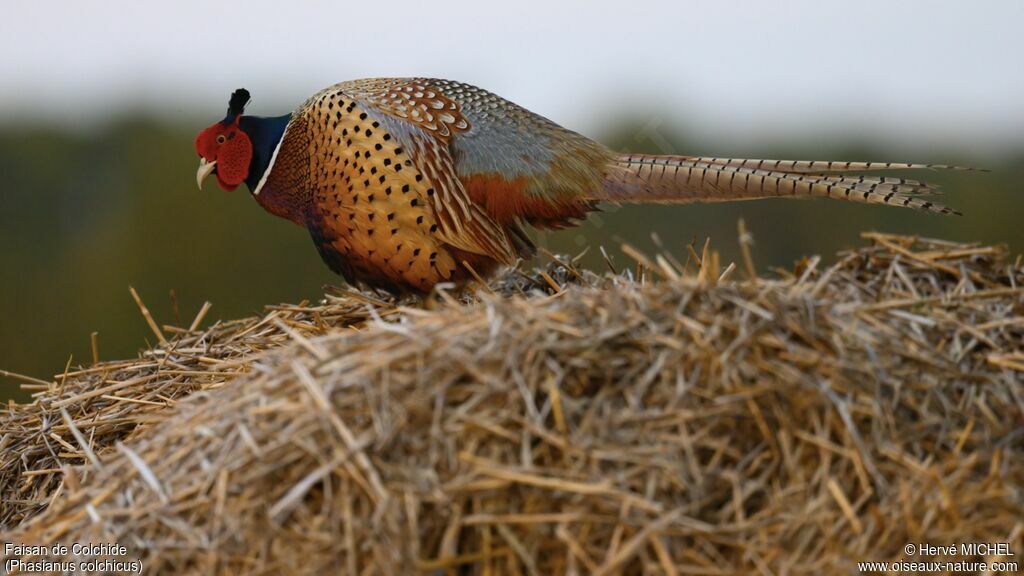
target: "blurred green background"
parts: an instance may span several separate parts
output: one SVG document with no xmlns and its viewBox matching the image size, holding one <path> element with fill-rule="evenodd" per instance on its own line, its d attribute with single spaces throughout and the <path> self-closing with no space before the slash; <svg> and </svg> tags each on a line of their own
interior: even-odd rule
<svg viewBox="0 0 1024 576">
<path fill-rule="evenodd" d="M 0 72 L 0 369 L 50 380 L 72 356 L 74 365 L 91 361 L 90 332 L 98 331 L 101 359 L 132 357 L 153 338 L 127 289 L 135 286 L 159 323 L 188 324 L 206 299 L 214 304 L 206 322 L 257 314 L 267 304 L 319 298 L 324 283 L 340 283 L 321 262 L 305 230 L 263 212 L 243 187 L 232 193 L 195 188 L 194 134 L 222 116 L 230 90 L 244 85 L 254 93 L 251 114 L 281 114 L 324 86 L 351 77 L 420 75 L 455 78 L 480 85 L 622 151 L 764 158 L 965 163 L 993 170 L 989 173 L 933 172 L 919 175 L 946 188 L 943 202 L 966 213 L 963 218 L 931 216 L 899 209 L 823 200 L 785 200 L 678 206 L 612 207 L 575 229 L 538 236 L 540 246 L 570 255 L 592 246 L 584 264 L 604 269 L 597 247 L 604 244 L 622 266 L 632 262 L 616 250 L 622 240 L 650 253 L 655 231 L 667 248 L 685 255 L 685 244 L 710 237 L 725 262 L 737 260 L 736 223 L 742 217 L 755 238 L 755 261 L 763 271 L 815 253 L 830 261 L 837 250 L 858 245 L 863 230 L 925 235 L 963 241 L 1009 244 L 1014 252 L 1024 251 L 1024 78 L 1016 61 L 1024 47 L 1019 30 L 1024 4 L 1006 0 L 979 9 L 957 2 L 867 0 L 858 11 L 811 0 L 738 4 L 723 9 L 720 3 L 637 0 L 626 9 L 611 0 L 523 1 L 511 6 L 455 0 L 425 12 L 412 0 L 395 0 L 385 26 L 377 8 L 308 0 L 291 7 L 288 26 L 270 15 L 279 7 L 270 0 L 220 4 L 189 0 L 163 5 L 114 0 L 101 6 L 70 1 L 5 5 Z M 0 399 L 25 398 L 16 379 L 0 377 Z M 338 27 L 349 20 L 381 25 Z"/>
</svg>

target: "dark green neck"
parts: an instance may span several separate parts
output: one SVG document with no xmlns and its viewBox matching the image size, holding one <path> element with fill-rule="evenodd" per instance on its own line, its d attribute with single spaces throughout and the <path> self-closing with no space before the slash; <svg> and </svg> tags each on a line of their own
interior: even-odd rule
<svg viewBox="0 0 1024 576">
<path fill-rule="evenodd" d="M 247 186 L 251 192 L 255 190 L 270 165 L 273 155 L 292 117 L 291 113 L 276 117 L 264 117 L 242 116 L 240 120 L 240 127 L 249 137 L 253 147 L 253 156 L 246 181 Z"/>
</svg>

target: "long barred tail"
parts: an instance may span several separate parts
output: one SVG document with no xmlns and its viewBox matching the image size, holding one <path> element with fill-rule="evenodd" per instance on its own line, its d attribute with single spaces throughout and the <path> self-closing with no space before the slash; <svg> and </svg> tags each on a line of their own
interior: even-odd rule
<svg viewBox="0 0 1024 576">
<path fill-rule="evenodd" d="M 924 170 L 985 171 L 976 168 L 941 164 L 920 164 L 881 162 L 806 161 L 755 159 L 745 159 L 706 157 L 696 157 L 680 156 L 675 158 L 697 162 L 712 164 L 795 173 L 822 173 L 856 171 L 903 170 L 907 169 Z M 642 155 L 632 155 L 632 157 L 641 157 L 654 158 L 660 156 Z"/>
<path fill-rule="evenodd" d="M 867 203 L 901 206 L 933 213 L 962 215 L 962 213 L 920 197 L 940 193 L 937 186 L 912 179 L 861 175 L 844 175 L 835 173 L 885 169 L 937 169 L 972 170 L 964 167 L 928 164 L 733 159 L 632 154 L 618 156 L 606 172 L 604 189 L 598 192 L 595 199 L 626 203 L 677 203 L 727 201 L 779 197 L 829 197 Z"/>
</svg>

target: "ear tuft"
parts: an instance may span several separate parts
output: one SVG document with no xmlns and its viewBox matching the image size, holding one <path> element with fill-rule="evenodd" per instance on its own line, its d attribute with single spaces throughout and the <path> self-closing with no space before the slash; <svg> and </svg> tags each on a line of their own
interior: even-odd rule
<svg viewBox="0 0 1024 576">
<path fill-rule="evenodd" d="M 245 88 L 239 88 L 232 93 L 229 101 L 228 116 L 231 117 L 236 117 L 242 114 L 246 105 L 250 99 L 250 93 Z"/>
</svg>

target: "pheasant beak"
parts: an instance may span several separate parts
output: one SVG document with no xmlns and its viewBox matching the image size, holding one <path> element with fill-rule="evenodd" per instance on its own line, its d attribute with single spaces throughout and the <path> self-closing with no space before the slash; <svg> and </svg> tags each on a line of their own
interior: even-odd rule
<svg viewBox="0 0 1024 576">
<path fill-rule="evenodd" d="M 216 160 L 212 162 L 208 162 L 205 158 L 201 158 L 201 159 L 196 176 L 197 185 L 201 191 L 203 182 L 211 173 L 212 173 L 216 166 Z"/>
</svg>

